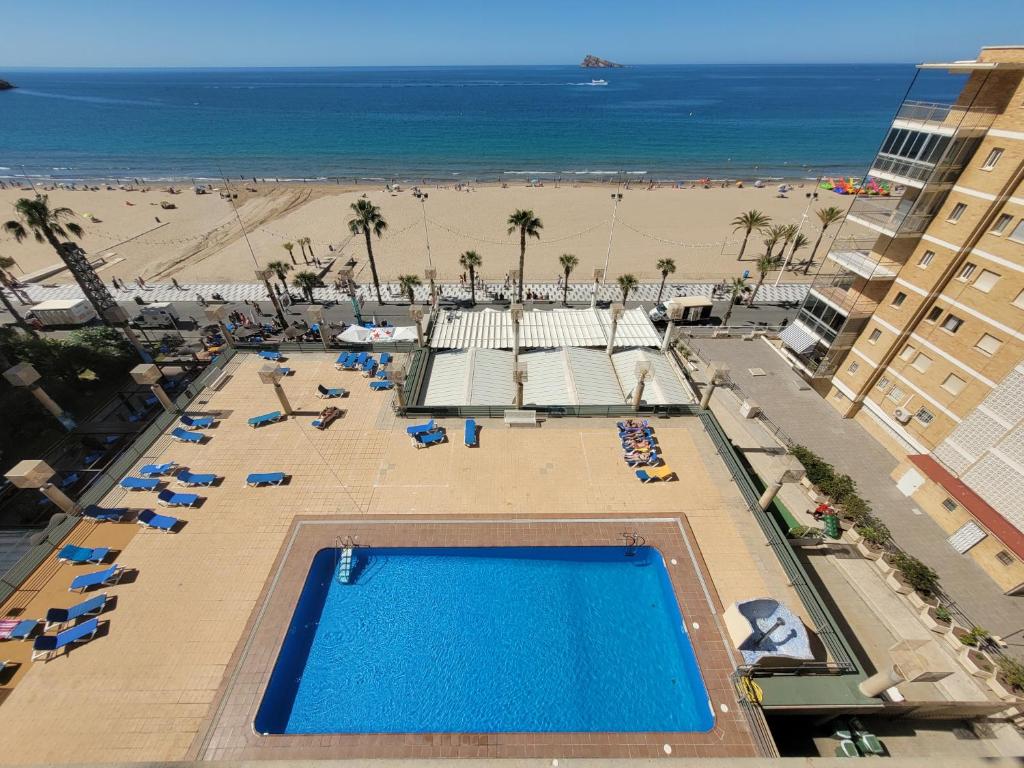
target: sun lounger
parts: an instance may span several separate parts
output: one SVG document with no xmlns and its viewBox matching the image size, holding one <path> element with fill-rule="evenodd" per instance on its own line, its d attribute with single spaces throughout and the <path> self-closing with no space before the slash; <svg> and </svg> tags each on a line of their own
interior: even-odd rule
<svg viewBox="0 0 1024 768">
<path fill-rule="evenodd" d="M 335 407 L 326 407 L 320 414 L 317 419 L 312 422 L 312 426 L 320 430 L 326 429 L 331 423 L 342 415 L 342 411 Z"/>
<path fill-rule="evenodd" d="M 348 367 L 349 361 L 355 357 L 353 353 L 344 353 L 340 353 L 335 363 L 335 368 L 339 370 Z"/>
<path fill-rule="evenodd" d="M 379 391 L 388 390 L 392 389 L 394 385 L 392 381 L 388 380 L 377 380 L 370 382 L 370 389 L 375 391 Z"/>
<path fill-rule="evenodd" d="M 281 485 L 287 476 L 284 472 L 271 472 L 269 473 L 252 473 L 247 476 L 246 485 L 254 487 L 265 485 Z"/>
<path fill-rule="evenodd" d="M 24 640 L 30 638 L 40 623 L 37 619 L 5 619 L 0 621 L 0 640 Z"/>
<path fill-rule="evenodd" d="M 390 374 L 388 370 L 378 370 L 377 375 L 376 373 L 376 378 L 380 380 L 390 380 Z"/>
<path fill-rule="evenodd" d="M 464 432 L 464 443 L 466 447 L 474 447 L 478 446 L 477 429 L 477 425 L 474 419 L 468 419 L 465 421 Z"/>
<path fill-rule="evenodd" d="M 318 385 L 317 390 L 319 399 L 328 399 L 342 397 L 347 394 L 347 390 L 340 388 L 328 388 L 323 385 Z"/>
<path fill-rule="evenodd" d="M 185 425 L 187 429 L 201 429 L 209 427 L 215 422 L 215 418 L 211 416 L 205 417 L 192 417 L 184 415 L 180 417 L 180 422 Z"/>
<path fill-rule="evenodd" d="M 195 432 L 190 432 L 177 426 L 171 433 L 172 438 L 180 442 L 184 442 L 200 444 L 202 443 L 204 439 L 203 435 Z"/>
<path fill-rule="evenodd" d="M 387 366 L 392 360 L 392 355 L 387 352 L 382 352 L 380 356 L 379 363 L 380 367 Z"/>
<path fill-rule="evenodd" d="M 249 425 L 254 428 L 279 421 L 282 415 L 279 410 L 253 417 L 247 420 Z"/>
<path fill-rule="evenodd" d="M 158 503 L 162 506 L 175 507 L 179 506 L 192 507 L 198 502 L 200 498 L 197 494 L 185 493 L 175 493 L 168 489 L 163 489 L 158 495 Z"/>
<path fill-rule="evenodd" d="M 353 363 L 355 367 L 362 367 L 370 356 L 369 352 L 364 351 L 358 353 L 354 359 Z"/>
<path fill-rule="evenodd" d="M 618 430 L 622 430 L 632 428 L 646 428 L 649 426 L 649 422 L 645 419 L 641 420 L 630 420 L 630 422 L 623 421 L 617 423 Z"/>
<path fill-rule="evenodd" d="M 658 480 L 667 480 L 676 475 L 668 466 L 661 466 L 652 468 L 636 470 L 635 474 L 638 479 L 645 483 L 652 482 Z"/>
<path fill-rule="evenodd" d="M 43 659 L 47 661 L 59 652 L 72 644 L 86 642 L 94 637 L 98 629 L 98 619 L 93 618 L 61 632 L 56 635 L 43 635 L 35 638 L 32 656 L 32 661 Z"/>
<path fill-rule="evenodd" d="M 94 505 L 90 505 L 82 510 L 82 516 L 97 522 L 103 522 L 112 521 L 117 522 L 122 520 L 128 511 L 126 508 L 105 508 Z"/>
<path fill-rule="evenodd" d="M 277 370 L 281 375 L 286 377 L 290 375 L 292 371 L 292 369 L 288 367 L 278 366 Z"/>
<path fill-rule="evenodd" d="M 443 442 L 445 438 L 445 433 L 440 430 L 431 432 L 421 433 L 412 436 L 413 443 L 417 449 L 422 448 Z"/>
<path fill-rule="evenodd" d="M 272 361 L 276 362 L 282 359 L 280 352 L 263 350 L 259 352 L 259 357 L 265 360 Z"/>
<path fill-rule="evenodd" d="M 57 556 L 59 561 L 75 564 L 83 564 L 88 563 L 97 564 L 102 563 L 111 550 L 105 547 L 95 548 L 84 547 L 68 544 L 61 548 Z"/>
<path fill-rule="evenodd" d="M 173 470 L 176 465 L 175 462 L 168 462 L 160 465 L 150 464 L 145 465 L 138 470 L 138 474 L 147 477 L 159 476 L 168 473 Z"/>
<path fill-rule="evenodd" d="M 156 513 L 151 510 L 142 510 L 137 517 L 137 523 L 145 528 L 157 530 L 165 533 L 173 531 L 179 520 L 171 516 L 161 515 Z"/>
<path fill-rule="evenodd" d="M 656 452 L 651 452 L 650 454 L 644 455 L 625 456 L 625 460 L 628 466 L 632 467 L 653 466 L 657 464 L 660 459 Z"/>
<path fill-rule="evenodd" d="M 427 422 L 419 425 L 414 425 L 407 427 L 407 434 L 414 436 L 431 432 L 436 429 L 435 424 L 433 419 L 431 419 Z"/>
<path fill-rule="evenodd" d="M 861 757 L 855 745 L 852 741 L 843 739 L 835 749 L 835 756 L 840 758 Z"/>
<path fill-rule="evenodd" d="M 371 357 L 364 362 L 361 367 L 362 374 L 364 378 L 369 378 L 373 376 L 376 366 L 376 361 Z"/>
<path fill-rule="evenodd" d="M 106 593 L 102 593 L 68 608 L 51 608 L 46 613 L 44 632 L 70 623 L 84 617 L 98 615 L 106 605 L 107 597 Z"/>
<path fill-rule="evenodd" d="M 867 756 L 884 756 L 886 752 L 881 742 L 875 735 L 865 729 L 861 722 L 858 718 L 851 718 L 849 725 L 849 731 L 839 731 L 836 735 L 844 739 L 851 739 L 855 745 L 860 754 Z"/>
<path fill-rule="evenodd" d="M 176 477 L 176 482 L 181 485 L 189 487 L 196 486 L 211 486 L 217 479 L 217 475 L 210 473 L 193 473 L 183 468 Z"/>
<path fill-rule="evenodd" d="M 139 478 L 129 476 L 120 481 L 120 487 L 127 490 L 144 490 L 148 491 L 155 490 L 161 482 L 158 478 Z"/>
<path fill-rule="evenodd" d="M 71 583 L 68 591 L 84 591 L 92 587 L 109 585 L 117 583 L 123 573 L 124 567 L 114 564 L 103 570 L 82 575 L 75 578 Z"/>
</svg>

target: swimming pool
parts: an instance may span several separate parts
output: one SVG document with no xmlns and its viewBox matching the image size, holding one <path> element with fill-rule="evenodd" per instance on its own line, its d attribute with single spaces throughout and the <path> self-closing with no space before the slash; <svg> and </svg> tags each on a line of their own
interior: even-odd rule
<svg viewBox="0 0 1024 768">
<path fill-rule="evenodd" d="M 325 548 L 315 555 L 254 723 L 257 732 L 267 734 L 354 733 L 593 732 L 708 731 L 714 726 L 714 715 L 662 557 L 656 549 L 642 548 L 627 558 L 622 547 L 515 547 L 507 548 L 360 548 L 353 583 L 346 585 L 334 578 L 338 550 Z"/>
</svg>

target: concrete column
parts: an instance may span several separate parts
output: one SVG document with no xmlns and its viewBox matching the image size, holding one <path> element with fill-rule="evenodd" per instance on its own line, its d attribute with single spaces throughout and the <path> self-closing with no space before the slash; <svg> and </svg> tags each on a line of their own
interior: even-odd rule
<svg viewBox="0 0 1024 768">
<path fill-rule="evenodd" d="M 524 398 L 524 383 L 521 381 L 517 381 L 516 384 L 515 407 L 522 410 Z"/>
<path fill-rule="evenodd" d="M 166 411 L 173 414 L 177 412 L 177 410 L 167 394 L 159 384 L 152 384 L 150 388 L 152 392 L 157 398 Z"/>
<path fill-rule="evenodd" d="M 292 408 L 283 389 L 279 383 L 275 382 L 273 386 L 283 410 L 286 415 L 292 415 Z"/>
<path fill-rule="evenodd" d="M 864 696 L 873 698 L 879 696 L 886 690 L 904 681 L 903 675 L 897 670 L 895 666 L 891 666 L 887 669 L 883 669 L 860 683 L 858 687 L 860 691 Z"/>
<path fill-rule="evenodd" d="M 29 391 L 46 410 L 63 424 L 66 418 L 70 421 L 70 417 L 66 417 L 64 412 L 60 407 L 38 384 L 29 387 Z"/>
<path fill-rule="evenodd" d="M 634 409 L 639 409 L 642 401 L 645 384 L 645 382 L 642 378 L 637 384 L 634 392 L 633 403 Z"/>
<path fill-rule="evenodd" d="M 717 384 L 713 379 L 706 384 L 700 403 L 700 408 L 703 410 L 707 410 L 711 399 Z"/>
<path fill-rule="evenodd" d="M 70 515 L 75 515 L 79 511 L 77 505 L 65 494 L 59 488 L 49 483 L 47 483 L 39 489 L 44 495 L 64 512 Z"/>
<path fill-rule="evenodd" d="M 621 302 L 610 305 L 609 311 L 611 320 L 611 331 L 606 349 L 606 354 L 610 356 L 613 354 L 614 346 L 614 342 L 617 330 L 618 323 L 624 312 L 624 306 Z"/>
<path fill-rule="evenodd" d="M 674 320 L 669 320 L 662 342 L 661 347 L 661 352 L 667 352 L 670 346 L 672 334 L 674 330 Z"/>
<path fill-rule="evenodd" d="M 771 484 L 762 494 L 758 502 L 760 509 L 765 510 L 769 507 L 776 496 L 783 486 L 783 482 L 780 480 Z"/>
</svg>

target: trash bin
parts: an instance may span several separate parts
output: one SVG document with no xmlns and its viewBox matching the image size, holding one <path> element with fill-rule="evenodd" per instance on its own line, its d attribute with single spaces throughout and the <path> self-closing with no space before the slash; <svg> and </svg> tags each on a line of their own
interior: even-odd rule
<svg viewBox="0 0 1024 768">
<path fill-rule="evenodd" d="M 841 535 L 840 525 L 838 516 L 834 514 L 829 514 L 822 517 L 825 535 L 833 539 L 839 539 Z"/>
</svg>

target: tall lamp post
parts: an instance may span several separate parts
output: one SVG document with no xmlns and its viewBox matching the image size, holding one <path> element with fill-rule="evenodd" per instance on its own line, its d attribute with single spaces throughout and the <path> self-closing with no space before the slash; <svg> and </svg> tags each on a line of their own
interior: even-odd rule
<svg viewBox="0 0 1024 768">
<path fill-rule="evenodd" d="M 310 308 L 309 313 L 315 323 L 318 327 L 318 331 L 325 351 L 329 351 L 329 346 L 327 336 L 325 332 L 326 321 L 324 308 L 319 305 Z"/>
<path fill-rule="evenodd" d="M 431 289 L 431 298 L 432 306 L 437 306 L 436 295 L 434 285 L 434 281 L 436 277 L 436 270 L 433 268 L 426 214 L 425 209 L 425 203 L 429 196 L 428 193 L 416 191 L 415 195 L 419 200 L 421 204 L 421 208 L 425 239 L 427 264 L 426 277 L 430 281 Z"/>
<path fill-rule="evenodd" d="M 515 386 L 515 407 L 522 410 L 524 399 L 524 386 L 528 379 L 528 367 L 526 363 L 515 361 L 513 367 L 513 378 Z"/>
<path fill-rule="evenodd" d="M 432 307 L 436 307 L 438 303 L 438 296 L 435 282 L 437 274 L 437 270 L 431 266 L 424 270 L 424 274 L 429 283 L 430 289 L 430 303 Z"/>
<path fill-rule="evenodd" d="M 70 414 L 62 409 L 42 388 L 38 383 L 41 377 L 37 370 L 29 363 L 20 363 L 6 370 L 3 375 L 12 386 L 26 388 L 49 413 L 68 431 L 74 430 L 76 423 Z"/>
<path fill-rule="evenodd" d="M 616 192 L 610 194 L 613 201 L 613 210 L 604 266 L 602 273 L 602 280 L 608 271 L 613 240 L 614 231 L 617 218 L 617 208 L 619 203 L 623 197 L 622 193 Z M 593 307 L 596 302 L 596 298 L 592 302 Z M 596 297 L 596 284 L 595 286 L 595 297 Z"/>
<path fill-rule="evenodd" d="M 601 268 L 595 268 L 593 271 L 593 280 L 594 280 L 590 305 L 591 308 L 596 308 L 597 296 L 599 286 L 604 277 L 605 271 Z"/>
<path fill-rule="evenodd" d="M 141 364 L 134 367 L 130 372 L 132 377 L 137 383 L 149 386 L 151 391 L 161 404 L 166 412 L 173 414 L 177 413 L 177 409 L 159 382 L 162 377 L 162 373 L 156 364 Z"/>
<path fill-rule="evenodd" d="M 624 304 L 618 302 L 612 304 L 609 309 L 611 321 L 611 329 L 606 350 L 606 354 L 611 356 L 614 349 L 614 344 L 618 323 L 624 313 Z"/>
<path fill-rule="evenodd" d="M 280 382 L 284 375 L 277 366 L 267 364 L 261 367 L 258 372 L 260 380 L 265 384 L 272 385 L 283 410 L 286 415 L 292 415 L 292 408 L 283 389 L 280 384 Z"/>
<path fill-rule="evenodd" d="M 801 234 L 808 217 L 811 206 L 818 197 L 817 190 L 821 182 L 821 175 L 816 180 L 813 192 L 806 193 L 807 199 L 807 203 L 801 217 L 797 231 L 797 235 Z M 794 253 L 795 246 L 785 258 L 778 275 L 773 285 L 777 287 Z M 794 237 L 794 245 L 796 238 Z"/>
<path fill-rule="evenodd" d="M 422 325 L 422 321 L 424 316 L 424 312 L 422 307 L 414 304 L 410 305 L 409 312 L 410 317 L 414 322 L 416 326 L 418 343 L 421 348 L 426 346 L 424 338 L 424 334 Z"/>
<path fill-rule="evenodd" d="M 650 361 L 637 361 L 635 365 L 636 384 L 634 389 L 633 398 L 633 408 L 638 410 L 642 402 L 646 381 L 654 379 L 654 373 L 652 365 Z"/>
<path fill-rule="evenodd" d="M 522 304 L 516 303 L 510 304 L 510 316 L 513 327 L 513 361 L 514 365 L 518 361 L 520 345 L 520 328 L 524 315 L 524 308 Z"/>
<path fill-rule="evenodd" d="M 13 485 L 19 488 L 32 488 L 37 489 L 66 514 L 71 515 L 77 514 L 79 510 L 77 504 L 55 486 L 49 482 L 55 472 L 46 462 L 39 460 L 23 460 L 10 469 L 5 475 Z"/>
<path fill-rule="evenodd" d="M 667 352 L 670 346 L 672 336 L 676 322 L 682 320 L 685 308 L 671 303 L 671 299 L 667 305 L 668 324 L 662 341 L 661 352 Z"/>
</svg>

